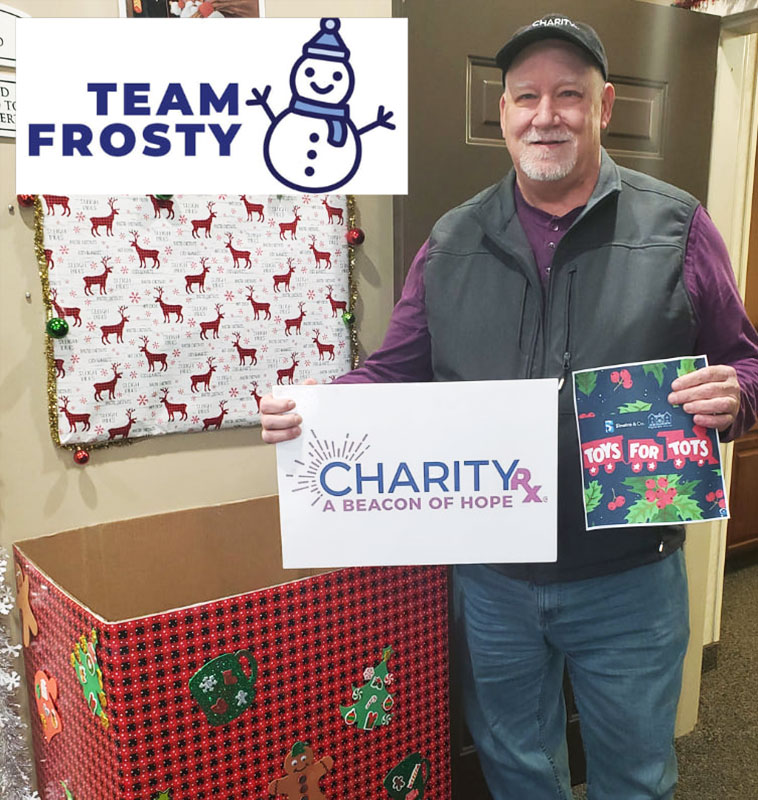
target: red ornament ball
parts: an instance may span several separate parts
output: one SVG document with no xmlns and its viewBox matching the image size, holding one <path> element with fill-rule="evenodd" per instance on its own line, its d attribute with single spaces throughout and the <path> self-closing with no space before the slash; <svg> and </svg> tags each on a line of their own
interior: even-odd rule
<svg viewBox="0 0 758 800">
<path fill-rule="evenodd" d="M 20 194 L 16 196 L 19 206 L 24 207 L 30 207 L 34 205 L 35 195 Z"/>
<path fill-rule="evenodd" d="M 73 457 L 75 463 L 82 466 L 87 464 L 90 458 L 88 451 L 80 448 L 74 452 Z"/>
<path fill-rule="evenodd" d="M 349 244 L 354 246 L 359 245 L 363 243 L 365 239 L 365 234 L 363 230 L 359 228 L 355 227 L 348 230 L 347 235 L 347 240 Z"/>
</svg>

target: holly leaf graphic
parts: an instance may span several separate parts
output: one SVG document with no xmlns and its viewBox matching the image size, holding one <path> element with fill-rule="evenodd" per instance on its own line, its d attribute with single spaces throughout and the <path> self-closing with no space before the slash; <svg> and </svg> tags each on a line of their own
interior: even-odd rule
<svg viewBox="0 0 758 800">
<path fill-rule="evenodd" d="M 576 374 L 575 379 L 577 388 L 586 396 L 590 396 L 596 387 L 597 381 L 597 372 L 581 372 Z"/>
<path fill-rule="evenodd" d="M 663 377 L 665 370 L 665 364 L 661 363 L 656 363 L 652 364 L 647 364 L 643 365 L 643 373 L 646 375 L 652 374 L 658 382 L 659 387 L 661 387 L 663 382 Z"/>
<path fill-rule="evenodd" d="M 691 497 L 692 494 L 696 487 L 700 482 L 698 479 L 693 481 L 683 482 L 678 484 L 677 488 L 678 492 L 686 497 Z"/>
<path fill-rule="evenodd" d="M 696 370 L 695 361 L 694 359 L 682 359 L 677 369 L 677 376 L 680 377 Z"/>
<path fill-rule="evenodd" d="M 585 509 L 587 514 L 595 510 L 599 505 L 602 499 L 603 494 L 601 484 L 597 481 L 592 481 L 585 490 Z"/>
<path fill-rule="evenodd" d="M 654 518 L 653 521 L 657 523 L 671 523 L 680 521 L 681 517 L 674 503 L 665 506 Z"/>
<path fill-rule="evenodd" d="M 671 505 L 675 508 L 679 515 L 679 519 L 683 521 L 692 520 L 702 520 L 703 516 L 701 508 L 695 499 L 691 497 L 682 494 L 678 494 Z"/>
<path fill-rule="evenodd" d="M 722 471 L 720 468 L 716 468 L 711 470 L 715 475 L 721 477 L 722 475 Z"/>
<path fill-rule="evenodd" d="M 627 403 L 618 407 L 619 414 L 623 414 L 644 411 L 648 411 L 652 408 L 652 404 L 639 400 L 631 403 Z"/>
<path fill-rule="evenodd" d="M 648 503 L 644 498 L 640 498 L 635 503 L 630 506 L 625 518 L 628 524 L 638 524 L 649 523 L 657 514 L 658 510 L 655 504 Z"/>
<path fill-rule="evenodd" d="M 648 478 L 642 477 L 626 477 L 622 483 L 635 493 L 643 497 L 647 489 L 645 483 Z"/>
</svg>

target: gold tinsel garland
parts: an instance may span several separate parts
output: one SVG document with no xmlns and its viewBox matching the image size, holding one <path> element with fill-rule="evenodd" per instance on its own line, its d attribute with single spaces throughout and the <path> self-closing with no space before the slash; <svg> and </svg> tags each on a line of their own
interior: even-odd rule
<svg viewBox="0 0 758 800">
<path fill-rule="evenodd" d="M 51 297 L 47 261 L 45 257 L 42 198 L 36 194 L 34 204 L 34 235 L 35 253 L 41 282 L 46 321 L 52 318 L 54 314 Z M 54 345 L 51 336 L 45 335 L 45 351 L 47 371 L 47 381 L 48 419 L 52 439 L 57 446 L 69 449 L 79 449 L 74 446 L 63 446 L 60 440 L 58 422 L 57 371 L 55 367 Z"/>
<path fill-rule="evenodd" d="M 52 439 L 57 446 L 71 451 L 98 449 L 131 444 L 140 439 L 89 443 L 85 446 L 80 444 L 65 445 L 61 443 L 58 424 L 59 423 L 57 383 L 57 374 L 53 339 L 46 334 L 45 339 L 45 353 L 47 373 L 47 395 L 48 421 Z M 36 194 L 34 204 L 34 240 L 35 252 L 41 283 L 46 322 L 54 316 L 54 310 L 52 305 L 47 260 L 45 256 L 43 219 L 44 215 L 41 196 Z M 355 272 L 355 247 L 348 243 L 349 311 L 355 314 L 358 294 Z M 354 317 L 352 323 L 346 323 L 349 329 L 351 361 L 352 369 L 359 367 L 359 355 L 357 331 Z M 348 219 L 348 231 L 356 226 L 356 208 L 354 195 L 347 195 Z"/>
<path fill-rule="evenodd" d="M 358 296 L 357 283 L 355 272 L 356 247 L 348 243 L 348 256 L 349 268 L 348 272 L 349 284 L 349 310 L 353 315 L 353 321 L 348 323 L 350 339 L 352 369 L 356 369 L 359 365 L 359 352 L 356 320 L 355 316 Z M 356 207 L 354 195 L 347 195 L 348 219 L 348 231 L 356 227 Z"/>
</svg>

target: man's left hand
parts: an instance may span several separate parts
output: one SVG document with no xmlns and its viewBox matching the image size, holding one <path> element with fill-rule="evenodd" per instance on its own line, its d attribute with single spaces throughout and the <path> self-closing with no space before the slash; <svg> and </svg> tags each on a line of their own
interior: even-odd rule
<svg viewBox="0 0 758 800">
<path fill-rule="evenodd" d="M 671 387 L 672 391 L 667 398 L 672 405 L 681 405 L 684 411 L 694 415 L 693 424 L 722 431 L 730 427 L 739 411 L 741 392 L 735 369 L 727 365 L 712 365 L 684 375 L 674 380 Z"/>
</svg>

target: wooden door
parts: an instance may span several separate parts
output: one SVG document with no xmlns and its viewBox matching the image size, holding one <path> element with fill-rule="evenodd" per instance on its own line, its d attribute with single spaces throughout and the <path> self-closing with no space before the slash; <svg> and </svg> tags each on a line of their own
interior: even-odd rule
<svg viewBox="0 0 758 800">
<path fill-rule="evenodd" d="M 496 4 L 488 0 L 432 2 L 428 0 L 393 0 L 395 16 L 407 17 L 409 28 L 409 195 L 395 199 L 395 291 L 398 296 L 413 256 L 439 216 L 500 178 L 512 166 L 500 133 L 498 103 L 502 91 L 501 76 L 494 64 L 494 54 L 517 28 L 556 9 L 554 0 L 514 0 Z M 608 52 L 611 79 L 618 91 L 613 118 L 602 142 L 617 162 L 674 183 L 706 201 L 719 18 L 630 0 L 607 0 L 603 4 L 564 0 L 559 13 L 588 22 L 597 30 Z M 471 740 L 462 718 L 458 688 L 459 665 L 452 664 L 451 728 L 453 763 L 453 798 L 489 798 Z M 583 780 L 584 765 L 575 710 L 570 704 L 569 741 L 574 783 Z M 451 653 L 456 654 L 455 631 L 451 629 Z"/>
</svg>

